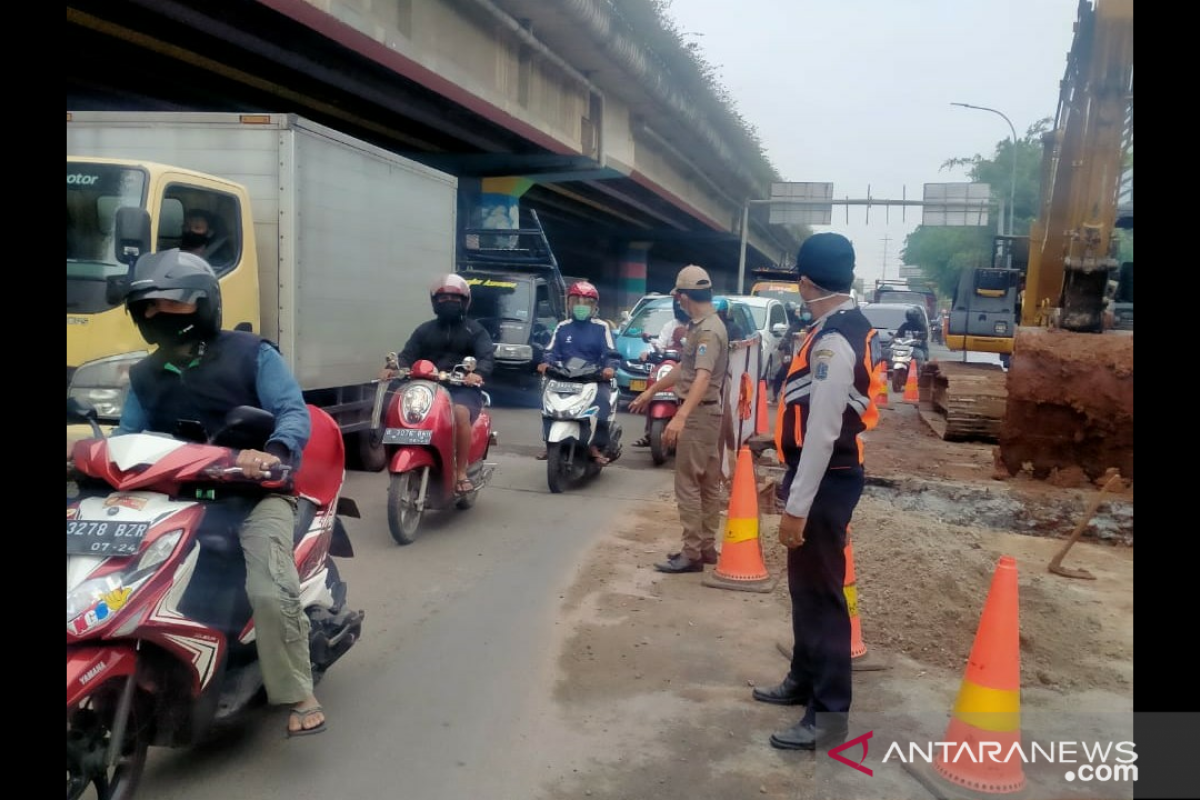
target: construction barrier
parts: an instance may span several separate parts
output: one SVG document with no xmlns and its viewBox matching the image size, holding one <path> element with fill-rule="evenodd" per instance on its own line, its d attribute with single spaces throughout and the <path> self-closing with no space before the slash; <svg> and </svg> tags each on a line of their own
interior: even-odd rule
<svg viewBox="0 0 1200 800">
<path fill-rule="evenodd" d="M 770 433 L 770 425 L 768 419 L 768 407 L 769 397 L 767 384 L 766 380 L 760 380 L 758 386 L 757 413 L 755 431 L 756 435 L 766 435 Z"/>
<path fill-rule="evenodd" d="M 752 455 L 748 447 L 741 447 L 738 453 L 726 519 L 725 534 L 718 561 L 712 572 L 707 574 L 701 583 L 710 587 L 769 593 L 775 585 L 765 566 L 759 532 L 759 512 L 756 482 Z"/>
<path fill-rule="evenodd" d="M 743 445 L 756 431 L 760 404 L 765 405 L 768 398 L 760 391 L 753 390 L 761 378 L 761 335 L 757 333 L 748 339 L 731 343 L 725 382 L 725 404 L 726 412 L 724 424 L 729 428 L 727 436 L 722 437 L 722 465 L 725 479 L 730 481 L 736 460 L 731 456 L 740 450 Z M 750 386 L 744 388 L 746 381 Z"/>
</svg>

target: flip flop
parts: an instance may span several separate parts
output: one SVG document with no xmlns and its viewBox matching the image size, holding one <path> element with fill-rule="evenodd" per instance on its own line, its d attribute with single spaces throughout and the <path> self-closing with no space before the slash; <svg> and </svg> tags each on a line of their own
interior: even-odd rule
<svg viewBox="0 0 1200 800">
<path fill-rule="evenodd" d="M 467 494 L 475 490 L 475 488 L 472 482 L 468 479 L 463 479 L 456 482 L 455 492 L 459 494 Z"/>
<path fill-rule="evenodd" d="M 323 719 L 319 724 L 311 728 L 303 728 L 304 719 L 313 714 L 319 712 L 323 714 L 323 708 L 319 705 L 313 707 L 304 709 L 291 709 L 289 718 L 292 716 L 299 717 L 301 727 L 297 730 L 292 730 L 289 726 L 287 733 L 288 738 L 300 736 L 311 735 L 323 732 L 327 729 L 326 720 Z"/>
<path fill-rule="evenodd" d="M 611 462 L 607 457 L 601 454 L 590 454 L 592 459 L 597 463 L 601 465 L 606 465 Z"/>
</svg>

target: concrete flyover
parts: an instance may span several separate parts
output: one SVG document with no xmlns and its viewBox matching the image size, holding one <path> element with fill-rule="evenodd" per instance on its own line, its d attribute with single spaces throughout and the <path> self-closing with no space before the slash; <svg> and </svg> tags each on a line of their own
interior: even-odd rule
<svg viewBox="0 0 1200 800">
<path fill-rule="evenodd" d="M 664 290 L 680 265 L 694 261 L 710 268 L 721 291 L 735 291 L 743 202 L 768 196 L 771 181 L 782 179 L 701 75 L 677 35 L 662 29 L 648 2 L 616 5 L 595 0 L 395 0 L 248 0 L 214 3 L 203 0 L 68 0 L 67 110 L 106 109 L 259 111 L 297 113 L 459 176 L 463 196 L 459 219 L 479 225 L 491 197 L 537 209 L 565 273 L 591 278 L 621 307 L 646 290 Z M 793 253 L 798 232 L 757 221 L 752 212 L 747 267 L 770 266 Z"/>
</svg>

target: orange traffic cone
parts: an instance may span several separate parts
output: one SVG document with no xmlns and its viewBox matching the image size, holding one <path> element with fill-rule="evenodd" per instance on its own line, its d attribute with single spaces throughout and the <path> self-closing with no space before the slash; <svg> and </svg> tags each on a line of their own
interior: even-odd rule
<svg viewBox="0 0 1200 800">
<path fill-rule="evenodd" d="M 916 361 L 910 361 L 907 376 L 903 397 L 904 402 L 919 403 L 919 394 L 917 377 L 916 372 Z"/>
<path fill-rule="evenodd" d="M 1020 747 L 1020 672 L 1017 568 L 1015 558 L 1002 556 L 995 571 L 949 726 L 943 740 L 954 744 L 944 749 L 934 763 L 935 774 L 954 784 L 982 793 L 1003 794 L 1019 792 L 1025 784 Z M 992 757 L 981 757 L 977 751 L 981 742 L 1000 744 L 1000 752 Z"/>
<path fill-rule="evenodd" d="M 876 397 L 876 406 L 880 408 L 884 408 L 888 407 L 889 386 L 889 371 L 886 363 L 882 363 L 878 372 L 877 379 L 881 382 L 881 386 Z"/>
<path fill-rule="evenodd" d="M 755 433 L 759 435 L 769 433 L 770 429 L 768 418 L 768 390 L 766 380 L 760 380 L 759 384 L 757 402 L 757 411 Z"/>
<path fill-rule="evenodd" d="M 748 447 L 743 446 L 739 451 L 731 490 L 724 538 L 717 565 L 701 582 L 708 586 L 748 591 L 771 592 L 775 584 L 765 567 L 759 533 L 759 512 L 753 458 Z"/>
</svg>

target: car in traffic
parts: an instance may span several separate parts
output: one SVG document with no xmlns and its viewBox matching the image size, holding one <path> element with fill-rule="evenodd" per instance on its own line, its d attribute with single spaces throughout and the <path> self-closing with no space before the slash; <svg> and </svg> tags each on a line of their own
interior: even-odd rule
<svg viewBox="0 0 1200 800">
<path fill-rule="evenodd" d="M 751 330 L 760 334 L 761 338 L 760 344 L 761 350 L 760 363 L 763 367 L 761 377 L 768 380 L 774 375 L 780 364 L 779 346 L 789 325 L 784 302 L 770 295 L 759 295 L 745 296 L 740 295 L 729 297 L 730 302 L 743 305 L 749 310 L 752 320 Z"/>
<path fill-rule="evenodd" d="M 916 303 L 870 303 L 861 305 L 860 309 L 876 330 L 881 347 L 883 360 L 890 361 L 891 355 L 891 342 L 895 335 L 896 331 L 905 321 L 907 313 L 910 309 L 917 309 L 921 315 L 928 333 L 930 329 L 930 321 L 923 305 Z"/>
</svg>

